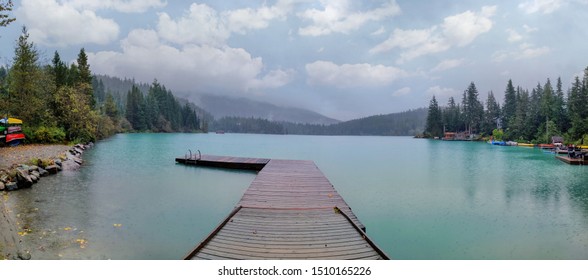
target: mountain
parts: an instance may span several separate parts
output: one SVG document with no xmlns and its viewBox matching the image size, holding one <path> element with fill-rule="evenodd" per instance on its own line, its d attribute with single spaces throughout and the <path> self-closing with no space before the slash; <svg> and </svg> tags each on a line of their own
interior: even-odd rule
<svg viewBox="0 0 588 280">
<path fill-rule="evenodd" d="M 394 113 L 383 115 L 377 115 L 338 123 L 326 126 L 320 125 L 308 125 L 285 123 L 283 124 L 287 134 L 320 135 L 370 135 L 393 136 L 413 136 L 423 132 L 425 125 L 428 110 L 425 108 L 416 109 L 398 113 Z"/>
<path fill-rule="evenodd" d="M 309 124 L 321 124 L 326 125 L 339 123 L 339 121 L 309 110 L 297 108 L 277 106 L 269 103 L 256 101 L 244 98 L 237 98 L 224 96 L 206 95 L 202 95 L 196 103 L 201 107 L 205 109 L 218 119 L 225 117 L 232 117 L 255 118 L 264 119 L 277 122 L 285 122 Z"/>
</svg>

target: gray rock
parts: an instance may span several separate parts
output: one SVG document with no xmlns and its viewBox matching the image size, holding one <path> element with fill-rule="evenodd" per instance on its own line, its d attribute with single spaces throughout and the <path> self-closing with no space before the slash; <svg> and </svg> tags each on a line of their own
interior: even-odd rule
<svg viewBox="0 0 588 280">
<path fill-rule="evenodd" d="M 62 167 L 64 171 L 71 171 L 78 170 L 80 166 L 80 165 L 73 160 L 67 160 L 62 163 Z"/>
<path fill-rule="evenodd" d="M 5 184 L 5 189 L 8 191 L 12 191 L 18 189 L 18 186 L 16 182 L 9 182 Z"/>
<path fill-rule="evenodd" d="M 55 159 L 54 162 L 56 165 L 61 166 L 62 164 L 62 160 L 60 159 Z"/>
<path fill-rule="evenodd" d="M 38 171 L 41 177 L 45 177 L 45 176 L 49 175 L 49 172 L 46 170 L 42 168 L 39 168 L 39 171 Z"/>
<path fill-rule="evenodd" d="M 29 177 L 32 181 L 33 183 L 37 183 L 39 179 L 38 177 L 32 174 L 30 175 L 29 176 Z"/>
<path fill-rule="evenodd" d="M 39 167 L 35 165 L 31 165 L 33 166 L 29 166 L 28 170 L 29 172 L 38 171 L 38 169 Z"/>
<path fill-rule="evenodd" d="M 28 188 L 32 186 L 34 182 L 33 181 L 31 177 L 29 176 L 28 171 L 23 170 L 21 169 L 17 169 L 17 183 L 19 188 Z"/>
<path fill-rule="evenodd" d="M 31 255 L 31 254 L 27 252 L 23 252 L 19 250 L 17 253 L 17 255 L 18 259 L 23 260 L 30 260 L 32 256 Z"/>
<path fill-rule="evenodd" d="M 38 172 L 38 168 L 37 170 L 30 172 L 30 174 L 36 176 L 34 177 L 40 178 L 41 176 L 39 170 Z"/>
<path fill-rule="evenodd" d="M 62 168 L 58 165 L 54 164 L 56 165 L 52 165 L 48 166 L 45 168 L 47 172 L 49 172 L 51 174 L 55 174 L 62 170 Z"/>
<path fill-rule="evenodd" d="M 2 182 L 0 182 L 0 191 L 6 190 L 5 189 L 5 184 Z"/>
</svg>

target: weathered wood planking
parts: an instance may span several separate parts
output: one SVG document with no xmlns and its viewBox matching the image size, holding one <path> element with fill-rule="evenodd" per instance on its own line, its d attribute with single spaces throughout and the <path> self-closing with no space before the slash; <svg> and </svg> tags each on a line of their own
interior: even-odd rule
<svg viewBox="0 0 588 280">
<path fill-rule="evenodd" d="M 556 156 L 556 158 L 563 162 L 573 165 L 588 165 L 588 160 L 585 160 L 581 158 L 571 158 L 567 156 Z"/>
<path fill-rule="evenodd" d="M 199 159 L 175 159 L 181 163 L 222 167 L 254 169 L 251 165 L 263 165 L 257 176 L 246 191 L 233 212 L 203 241 L 184 258 L 186 259 L 389 259 L 365 234 L 365 228 L 353 213 L 347 204 L 324 175 L 312 161 L 290 160 L 275 160 L 210 156 L 204 155 Z"/>
<path fill-rule="evenodd" d="M 192 155 L 191 157 L 187 156 L 183 158 L 176 158 L 176 162 L 184 164 L 206 166 L 211 167 L 228 168 L 232 169 L 261 170 L 269 161 L 269 159 L 257 158 L 233 157 L 224 156 L 204 155 L 200 157 L 197 155 Z"/>
</svg>

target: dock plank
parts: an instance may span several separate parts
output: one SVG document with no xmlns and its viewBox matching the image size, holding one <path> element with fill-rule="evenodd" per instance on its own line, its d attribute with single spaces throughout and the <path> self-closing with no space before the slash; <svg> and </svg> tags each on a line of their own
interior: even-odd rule
<svg viewBox="0 0 588 280">
<path fill-rule="evenodd" d="M 313 161 L 243 158 L 220 156 L 203 155 L 199 158 L 177 158 L 176 161 L 180 163 L 207 166 L 259 170 L 258 174 L 240 200 L 235 209 L 210 235 L 185 257 L 185 259 L 388 259 L 387 255 L 378 248 L 365 234 L 365 228 L 330 182 Z"/>
</svg>

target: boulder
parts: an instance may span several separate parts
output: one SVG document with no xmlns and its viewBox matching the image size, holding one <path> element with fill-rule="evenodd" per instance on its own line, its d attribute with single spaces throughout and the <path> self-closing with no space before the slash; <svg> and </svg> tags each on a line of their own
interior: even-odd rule
<svg viewBox="0 0 588 280">
<path fill-rule="evenodd" d="M 80 164 L 79 164 L 73 160 L 67 160 L 62 163 L 62 169 L 65 171 L 71 171 L 78 170 L 80 166 Z"/>
<path fill-rule="evenodd" d="M 17 169 L 17 177 L 16 175 L 17 180 L 17 184 L 19 188 L 28 188 L 32 186 L 34 182 L 33 183 L 33 179 L 29 176 L 28 171 L 23 170 L 21 169 Z"/>
<path fill-rule="evenodd" d="M 61 166 L 62 164 L 62 160 L 60 159 L 55 159 L 54 161 L 55 165 Z"/>
<path fill-rule="evenodd" d="M 39 171 L 38 171 L 41 177 L 45 177 L 45 176 L 49 175 L 49 172 L 46 170 L 42 168 L 39 168 Z"/>
<path fill-rule="evenodd" d="M 30 172 L 30 174 L 36 176 L 34 177 L 40 178 L 41 176 L 39 171 L 35 170 L 35 171 Z"/>
<path fill-rule="evenodd" d="M 39 167 L 35 165 L 32 165 L 28 167 L 28 170 L 29 172 L 38 171 L 38 169 Z"/>
<path fill-rule="evenodd" d="M 9 182 L 5 184 L 5 190 L 10 191 L 12 191 L 18 189 L 18 186 L 16 182 Z"/>
<path fill-rule="evenodd" d="M 62 168 L 58 165 L 54 164 L 56 165 L 52 165 L 48 166 L 45 168 L 47 172 L 49 172 L 51 174 L 55 174 L 62 170 Z"/>
<path fill-rule="evenodd" d="M 29 177 L 32 181 L 33 183 L 37 183 L 39 179 L 40 178 L 32 174 L 30 175 L 29 176 Z"/>
</svg>

